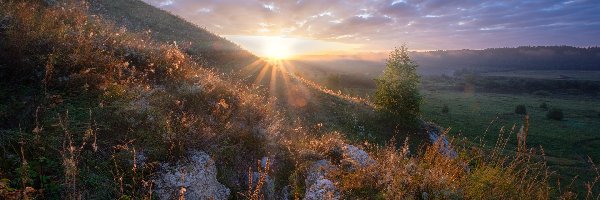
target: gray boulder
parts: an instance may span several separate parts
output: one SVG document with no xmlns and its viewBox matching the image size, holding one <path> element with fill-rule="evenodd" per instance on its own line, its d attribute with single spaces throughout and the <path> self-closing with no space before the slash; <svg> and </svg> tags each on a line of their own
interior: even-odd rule
<svg viewBox="0 0 600 200">
<path fill-rule="evenodd" d="M 309 167 L 305 184 L 307 189 L 306 191 L 304 200 L 331 199 L 339 199 L 339 193 L 336 188 L 332 181 L 326 179 L 326 175 L 331 171 L 337 169 L 327 160 L 321 160 L 317 161 Z"/>
<path fill-rule="evenodd" d="M 181 192 L 183 191 L 185 199 L 213 199 L 217 200 L 228 199 L 230 193 L 229 189 L 216 180 L 217 171 L 214 162 L 208 154 L 200 151 L 190 152 L 190 156 L 186 162 L 180 162 L 174 166 L 166 164 L 162 164 L 156 183 L 156 193 L 159 199 L 178 199 Z"/>
<path fill-rule="evenodd" d="M 344 160 L 343 158 L 342 162 L 348 162 L 354 165 L 356 165 L 360 167 L 364 167 L 375 163 L 375 160 L 372 159 L 368 154 L 368 153 L 361 149 L 357 147 L 352 145 L 347 144 L 342 147 Z"/>
<path fill-rule="evenodd" d="M 306 193 L 304 200 L 313 200 L 334 199 L 336 200 L 340 198 L 337 189 L 334 184 L 330 180 L 326 179 L 318 179 L 314 184 L 310 186 Z"/>
</svg>

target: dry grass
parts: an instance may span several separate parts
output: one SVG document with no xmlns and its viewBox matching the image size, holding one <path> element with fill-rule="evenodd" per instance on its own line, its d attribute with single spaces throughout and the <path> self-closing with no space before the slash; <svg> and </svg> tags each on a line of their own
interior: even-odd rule
<svg viewBox="0 0 600 200">
<path fill-rule="evenodd" d="M 308 167 L 316 160 L 325 159 L 338 166 L 338 170 L 328 175 L 345 199 L 548 199 L 558 196 L 562 198 L 598 198 L 593 193 L 598 178 L 588 184 L 588 194 L 579 195 L 568 189 L 557 191 L 549 185 L 550 173 L 542 160 L 543 152 L 526 146 L 528 124 L 518 131 L 514 128 L 502 131 L 495 148 L 487 149 L 467 146 L 456 149 L 459 155 L 454 158 L 446 156 L 439 141 L 411 154 L 407 142 L 399 149 L 394 142 L 382 147 L 370 144 L 356 144 L 368 151 L 377 163 L 357 168 L 347 167 L 341 160 L 340 147 L 353 143 L 340 132 L 325 133 L 300 121 L 290 122 L 281 119 L 281 114 L 275 109 L 274 100 L 265 98 L 265 91 L 220 76 L 193 60 L 177 46 L 152 42 L 149 35 L 131 33 L 87 12 L 87 4 L 78 2 L 47 6 L 40 1 L 14 1 L 0 0 L 0 75 L 2 87 L 19 85 L 19 89 L 1 88 L 22 99 L 34 99 L 9 113 L 9 123 L 2 123 L 0 129 L 6 137 L 0 138 L 1 161 L 0 176 L 10 179 L 0 185 L 0 196 L 5 197 L 15 190 L 22 194 L 34 188 L 47 198 L 65 199 L 114 198 L 148 199 L 152 197 L 154 166 L 160 162 L 177 162 L 189 149 L 200 149 L 211 153 L 219 170 L 219 180 L 236 193 L 244 191 L 249 199 L 260 199 L 267 174 L 276 181 L 276 192 L 288 187 L 295 198 L 302 198 L 306 189 L 304 181 Z M 252 166 L 254 161 L 266 156 L 275 160 L 259 170 L 259 182 L 244 185 L 244 172 Z M 366 100 L 343 95 L 299 78 L 305 84 L 354 103 L 372 105 Z M 508 140 L 513 134 L 518 135 L 519 147 L 515 152 L 505 148 Z M 19 123 L 28 131 L 19 132 Z"/>
</svg>

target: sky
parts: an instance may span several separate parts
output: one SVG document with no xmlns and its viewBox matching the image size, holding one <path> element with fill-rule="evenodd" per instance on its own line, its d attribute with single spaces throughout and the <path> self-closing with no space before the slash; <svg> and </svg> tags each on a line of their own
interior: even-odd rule
<svg viewBox="0 0 600 200">
<path fill-rule="evenodd" d="M 282 57 L 299 54 L 318 54 L 386 51 L 405 43 L 413 50 L 464 49 L 481 49 L 486 48 L 549 45 L 565 45 L 586 47 L 600 45 L 600 0 L 571 0 L 567 1 L 545 0 L 365 0 L 277 0 L 273 1 L 261 0 L 144 0 L 145 2 L 180 16 L 187 20 L 237 43 L 243 47 L 259 55 L 275 54 Z"/>
</svg>

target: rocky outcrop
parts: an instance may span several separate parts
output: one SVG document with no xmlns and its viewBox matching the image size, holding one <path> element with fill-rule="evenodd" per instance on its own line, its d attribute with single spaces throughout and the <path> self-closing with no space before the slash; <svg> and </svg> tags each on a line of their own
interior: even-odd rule
<svg viewBox="0 0 600 200">
<path fill-rule="evenodd" d="M 427 125 L 426 128 L 427 133 L 429 137 L 431 143 L 435 145 L 438 145 L 438 148 L 441 154 L 445 155 L 450 158 L 454 158 L 457 157 L 457 153 L 452 147 L 446 136 L 441 132 L 439 127 L 432 125 Z"/>
<path fill-rule="evenodd" d="M 161 169 L 156 181 L 156 192 L 159 199 L 178 199 L 181 193 L 185 194 L 185 199 L 216 199 L 214 200 L 228 199 L 230 194 L 230 190 L 216 180 L 217 171 L 214 162 L 209 155 L 203 152 L 198 151 L 196 152 L 191 152 L 187 162 L 181 162 L 174 166 L 166 164 L 161 165 Z"/>
<path fill-rule="evenodd" d="M 329 180 L 325 177 L 327 173 L 337 168 L 328 161 L 326 160 L 319 160 L 310 166 L 307 175 L 305 182 L 306 187 L 306 191 L 304 200 L 310 200 L 333 199 L 339 199 L 339 193 L 333 182 Z"/>
<path fill-rule="evenodd" d="M 375 160 L 372 159 L 368 154 L 368 153 L 361 149 L 357 147 L 352 145 L 347 144 L 342 147 L 343 154 L 343 158 L 342 162 L 347 162 L 359 167 L 364 167 L 375 163 Z"/>
<path fill-rule="evenodd" d="M 306 193 L 304 200 L 311 200 L 336 199 L 336 200 L 340 198 L 334 183 L 327 179 L 318 179 L 314 184 L 309 187 Z"/>
</svg>

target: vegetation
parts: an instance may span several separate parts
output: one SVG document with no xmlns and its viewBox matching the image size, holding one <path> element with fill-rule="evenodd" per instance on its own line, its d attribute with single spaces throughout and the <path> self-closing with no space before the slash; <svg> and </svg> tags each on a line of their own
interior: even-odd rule
<svg viewBox="0 0 600 200">
<path fill-rule="evenodd" d="M 234 199 L 257 199 L 268 196 L 262 188 L 272 183 L 277 194 L 288 193 L 296 199 L 302 198 L 310 188 L 306 184 L 309 169 L 314 163 L 324 160 L 333 164 L 331 171 L 323 175 L 337 187 L 341 199 L 417 199 L 421 198 L 444 199 L 507 199 L 594 198 L 595 181 L 590 181 L 586 193 L 578 193 L 577 189 L 553 187 L 551 173 L 542 158 L 545 151 L 527 146 L 537 146 L 538 140 L 528 141 L 530 121 L 518 121 L 522 128 L 499 129 L 500 135 L 491 149 L 463 140 L 439 140 L 412 153 L 407 138 L 402 146 L 393 141 L 383 146 L 367 141 L 350 139 L 359 131 L 344 133 L 325 129 L 321 125 L 299 119 L 291 122 L 286 116 L 292 111 L 278 110 L 281 106 L 262 89 L 216 73 L 178 46 L 159 42 L 146 33 L 133 33 L 89 12 L 87 2 L 14 1 L 0 0 L 0 142 L 0 199 L 155 199 L 155 181 L 163 165 L 184 160 L 189 151 L 201 150 L 211 155 L 218 169 L 218 180 L 229 188 Z M 345 114 L 370 107 L 368 100 L 337 93 L 298 77 L 296 81 L 307 86 L 311 93 L 329 98 L 329 104 L 318 105 L 342 111 L 330 115 Z M 419 81 L 414 72 L 415 65 L 408 58 L 404 47 L 392 53 L 390 64 L 405 64 L 402 69 L 408 69 L 401 80 Z M 360 165 L 344 151 L 350 145 L 364 149 L 370 161 Z M 409 110 L 413 118 L 418 109 L 416 82 L 408 82 L 408 94 L 414 95 L 408 102 L 416 103 L 416 109 Z M 448 101 L 458 115 L 465 109 Z M 186 191 L 182 186 L 174 198 L 182 198 Z M 258 170 L 255 185 L 251 174 L 253 168 Z M 427 123 L 424 128 L 443 130 Z M 254 164 L 264 157 L 265 164 Z M 515 148 L 508 142 L 513 140 L 518 144 Z M 355 121 L 354 128 L 363 126 Z"/>
<path fill-rule="evenodd" d="M 523 115 L 527 114 L 526 108 L 525 105 L 518 105 L 515 107 L 515 111 L 513 111 L 517 114 L 519 114 Z"/>
<path fill-rule="evenodd" d="M 99 15 L 114 22 L 119 26 L 127 27 L 130 30 L 136 32 L 145 32 L 155 41 L 177 45 L 184 53 L 186 53 L 197 62 L 213 69 L 228 72 L 251 63 L 258 58 L 257 57 L 224 38 L 212 33 L 204 28 L 193 24 L 179 17 L 154 7 L 138 0 L 89 0 L 91 14 Z"/>
<path fill-rule="evenodd" d="M 463 68 L 476 71 L 484 71 L 488 70 L 497 71 L 504 71 L 517 69 L 522 70 L 599 70 L 597 63 L 600 62 L 600 58 L 596 55 L 600 52 L 600 47 L 589 47 L 585 48 L 566 46 L 523 46 L 515 48 L 492 48 L 480 50 L 443 50 L 424 52 L 416 52 L 412 54 L 413 58 L 424 68 L 438 68 L 443 67 L 449 69 L 459 69 Z"/>
<path fill-rule="evenodd" d="M 548 110 L 548 104 L 546 102 L 542 102 L 539 107 L 540 108 L 544 110 Z"/>
<path fill-rule="evenodd" d="M 449 109 L 448 105 L 444 105 L 442 108 L 442 113 L 446 114 L 449 113 Z"/>
<path fill-rule="evenodd" d="M 564 116 L 562 110 L 557 108 L 553 108 L 549 110 L 546 116 L 547 116 L 547 118 L 560 121 L 561 120 L 562 120 Z"/>
<path fill-rule="evenodd" d="M 263 157 L 269 145 L 266 134 L 278 123 L 272 118 L 269 102 L 257 92 L 244 85 L 229 84 L 213 72 L 202 67 L 174 45 L 152 42 L 147 35 L 128 32 L 86 12 L 86 3 L 59 3 L 49 6 L 41 1 L 3 1 L 0 7 L 0 19 L 4 19 L 0 36 L 0 61 L 2 121 L 0 125 L 1 144 L 0 175 L 8 180 L 8 195 L 20 195 L 27 191 L 30 195 L 53 199 L 83 199 L 141 198 L 150 194 L 153 188 L 149 181 L 156 172 L 158 163 L 175 161 L 186 155 L 186 149 L 200 148 L 213 154 L 224 171 L 243 171 L 249 161 Z M 142 164 L 134 161 L 141 156 L 147 158 Z M 223 144 L 217 148 L 209 144 Z M 231 174 L 232 178 L 243 175 Z"/>
<path fill-rule="evenodd" d="M 410 128 L 416 127 L 416 121 L 420 111 L 421 97 L 418 90 L 419 78 L 416 72 L 417 65 L 411 60 L 408 54 L 408 50 L 406 46 L 401 46 L 400 48 L 396 48 L 391 52 L 386 64 L 386 68 L 383 73 L 376 81 L 375 104 L 377 108 L 386 118 L 396 120 L 401 124 Z"/>
</svg>

